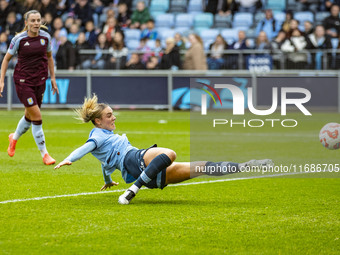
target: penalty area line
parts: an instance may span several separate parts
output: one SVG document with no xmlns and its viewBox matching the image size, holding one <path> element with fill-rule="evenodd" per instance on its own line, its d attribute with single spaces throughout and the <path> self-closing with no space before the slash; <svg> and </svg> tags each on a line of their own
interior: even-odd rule
<svg viewBox="0 0 340 255">
<path fill-rule="evenodd" d="M 99 191 L 97 192 L 86 192 L 73 194 L 69 194 L 50 196 L 38 197 L 22 199 L 17 199 L 1 201 L 0 200 L 0 204 L 16 203 L 19 202 L 34 201 L 58 198 L 73 197 L 81 196 L 94 195 L 112 193 L 123 192 L 127 189 L 120 189 L 118 190 Z M 223 179 L 204 181 L 196 182 L 182 183 L 174 184 L 170 184 L 166 187 L 171 187 L 186 186 L 204 184 L 214 183 L 225 182 L 233 181 L 246 180 L 252 179 L 267 178 L 277 177 L 290 175 L 303 174 L 307 174 L 304 172 L 297 172 L 295 173 L 286 173 L 270 175 L 253 176 L 247 177 L 233 178 Z M 149 188 L 143 187 L 141 189 L 147 189 Z"/>
</svg>

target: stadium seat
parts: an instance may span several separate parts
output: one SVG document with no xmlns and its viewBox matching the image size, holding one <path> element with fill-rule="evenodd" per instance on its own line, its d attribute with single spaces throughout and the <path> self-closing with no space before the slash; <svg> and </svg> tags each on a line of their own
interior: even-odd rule
<svg viewBox="0 0 340 255">
<path fill-rule="evenodd" d="M 174 27 L 175 33 L 179 33 L 183 36 L 187 36 L 193 31 L 186 27 L 176 27 L 175 28 Z"/>
<path fill-rule="evenodd" d="M 193 26 L 194 22 L 194 15 L 190 14 L 177 14 L 175 20 L 175 27 L 182 27 L 191 28 Z"/>
<path fill-rule="evenodd" d="M 214 41 L 219 33 L 220 33 L 218 29 L 205 29 L 201 31 L 200 30 L 200 35 L 202 39 L 204 42 L 212 40 Z"/>
<path fill-rule="evenodd" d="M 149 8 L 150 12 L 167 12 L 169 9 L 169 0 L 152 0 Z"/>
<path fill-rule="evenodd" d="M 171 0 L 170 3 L 170 8 L 169 12 L 172 13 L 185 13 L 187 10 L 187 0 Z"/>
<path fill-rule="evenodd" d="M 253 24 L 253 15 L 250 13 L 241 13 L 239 12 L 234 14 L 233 24 L 233 28 L 242 27 L 251 27 Z"/>
<path fill-rule="evenodd" d="M 259 12 L 255 13 L 254 17 L 254 21 L 256 25 L 257 24 L 264 19 L 265 19 L 265 13 L 261 11 L 262 12 Z"/>
<path fill-rule="evenodd" d="M 240 30 L 236 29 L 230 28 L 232 29 L 225 29 L 221 30 L 221 34 L 224 39 L 226 40 L 229 45 L 233 42 L 238 40 L 238 31 Z"/>
<path fill-rule="evenodd" d="M 202 0 L 189 0 L 188 8 L 188 12 L 191 13 L 202 13 L 203 11 Z"/>
<path fill-rule="evenodd" d="M 339 38 L 331 38 L 332 47 L 333 49 L 337 49 L 337 48 L 339 44 Z"/>
<path fill-rule="evenodd" d="M 166 14 L 165 12 L 157 11 L 152 11 L 154 12 L 150 12 L 150 14 L 154 20 L 156 20 L 158 16 Z"/>
<path fill-rule="evenodd" d="M 134 40 L 139 40 L 141 36 L 141 31 L 138 29 L 125 29 L 124 32 L 125 37 L 125 41 Z"/>
<path fill-rule="evenodd" d="M 256 29 L 248 29 L 247 28 L 246 33 L 247 38 L 256 38 Z M 238 32 L 240 30 L 239 28 Z"/>
<path fill-rule="evenodd" d="M 303 11 L 305 12 L 296 12 L 294 15 L 294 19 L 298 20 L 300 23 L 301 24 L 302 24 L 307 20 L 313 23 L 314 23 L 314 14 L 312 12 L 308 11 Z"/>
<path fill-rule="evenodd" d="M 161 27 L 165 27 L 170 28 L 168 27 L 173 27 L 175 23 L 175 16 L 173 14 L 169 13 L 167 14 L 161 14 L 156 17 L 155 21 L 155 25 L 157 28 Z"/>
<path fill-rule="evenodd" d="M 130 50 L 135 50 L 139 47 L 140 43 L 140 41 L 138 40 L 127 40 L 126 43 L 127 48 Z"/>
<path fill-rule="evenodd" d="M 159 39 L 163 41 L 164 40 L 165 40 L 169 37 L 174 37 L 174 36 L 176 32 L 174 29 L 172 29 L 160 28 L 162 29 L 158 29 L 158 31 Z"/>
<path fill-rule="evenodd" d="M 286 1 L 282 0 L 267 0 L 266 7 L 266 9 L 272 9 L 274 11 L 284 11 L 286 8 Z"/>
<path fill-rule="evenodd" d="M 210 40 L 202 42 L 204 43 L 204 48 L 205 50 L 209 50 L 211 44 L 214 43 L 215 40 Z"/>
<path fill-rule="evenodd" d="M 213 14 L 209 13 L 203 13 L 199 14 L 196 14 L 194 17 L 194 27 L 196 28 L 200 27 L 201 28 L 208 28 L 212 27 L 213 23 Z"/>
<path fill-rule="evenodd" d="M 216 14 L 215 17 L 215 27 L 218 28 L 227 28 L 231 27 L 232 21 L 232 15 L 224 16 L 223 16 Z"/>
<path fill-rule="evenodd" d="M 289 0 L 287 1 L 287 5 L 286 9 L 289 10 L 295 10 L 296 8 L 296 4 L 297 6 L 296 0 Z"/>
<path fill-rule="evenodd" d="M 315 15 L 315 22 L 318 24 L 322 23 L 324 19 L 330 16 L 330 12 L 317 12 Z"/>
<path fill-rule="evenodd" d="M 286 17 L 286 13 L 284 12 L 274 12 L 274 17 L 276 21 L 280 24 L 281 24 L 285 21 Z"/>
<path fill-rule="evenodd" d="M 148 40 L 146 44 L 151 50 L 154 50 L 156 47 L 156 41 L 154 40 Z"/>
</svg>

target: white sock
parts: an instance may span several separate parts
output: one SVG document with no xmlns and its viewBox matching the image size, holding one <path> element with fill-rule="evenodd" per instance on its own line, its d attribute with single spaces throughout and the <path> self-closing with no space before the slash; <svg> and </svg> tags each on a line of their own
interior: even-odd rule
<svg viewBox="0 0 340 255">
<path fill-rule="evenodd" d="M 42 128 L 42 124 L 38 125 L 33 124 L 32 127 L 32 133 L 35 141 L 41 153 L 41 155 L 43 158 L 45 154 L 48 153 L 46 148 L 45 139 L 44 133 Z"/>
<path fill-rule="evenodd" d="M 30 127 L 31 126 L 31 122 L 27 121 L 25 118 L 25 116 L 23 116 L 18 123 L 16 130 L 13 136 L 14 141 L 15 140 L 18 140 L 23 134 L 27 132 L 27 131 Z"/>
<path fill-rule="evenodd" d="M 138 193 L 139 189 L 136 185 L 133 184 L 129 189 L 132 190 L 136 195 Z"/>
</svg>

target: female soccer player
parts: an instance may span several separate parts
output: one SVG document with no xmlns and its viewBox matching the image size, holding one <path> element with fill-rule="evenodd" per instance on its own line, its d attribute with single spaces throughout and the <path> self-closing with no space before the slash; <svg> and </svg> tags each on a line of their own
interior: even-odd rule
<svg viewBox="0 0 340 255">
<path fill-rule="evenodd" d="M 19 138 L 29 129 L 32 123 L 32 130 L 33 136 L 43 159 L 43 163 L 47 165 L 55 164 L 55 160 L 49 155 L 46 147 L 44 133 L 42 127 L 42 116 L 40 110 L 49 70 L 51 79 L 53 94 L 59 93 L 55 78 L 54 69 L 54 64 L 51 49 L 51 38 L 49 34 L 41 29 L 41 16 L 39 12 L 35 10 L 31 10 L 24 14 L 25 24 L 24 29 L 12 39 L 8 50 L 3 60 L 1 67 L 0 90 L 0 98 L 4 88 L 4 81 L 9 62 L 15 53 L 18 52 L 18 61 L 15 67 L 13 76 L 18 97 L 25 107 L 25 114 L 18 123 L 16 131 L 9 135 L 9 139 L 8 156 L 14 157 L 16 144 Z"/>
<path fill-rule="evenodd" d="M 122 136 L 113 133 L 116 118 L 113 114 L 112 108 L 105 104 L 97 103 L 97 98 L 94 94 L 93 98 L 85 99 L 83 106 L 77 112 L 80 118 L 83 122 L 87 122 L 91 121 L 95 126 L 90 133 L 89 138 L 85 144 L 74 151 L 65 159 L 54 168 L 57 169 L 65 165 L 70 165 L 74 162 L 90 152 L 101 162 L 105 184 L 100 190 L 104 190 L 114 185 L 119 185 L 112 180 L 110 175 L 117 169 L 121 171 L 123 179 L 127 183 L 135 182 L 117 201 L 121 204 L 129 204 L 132 199 L 143 185 L 149 188 L 160 188 L 162 189 L 171 183 L 178 183 L 203 174 L 212 175 L 221 175 L 238 172 L 243 168 L 249 166 L 268 166 L 273 164 L 271 160 L 267 159 L 263 160 L 254 160 L 244 163 L 219 162 L 217 163 L 206 161 L 175 163 L 176 154 L 173 150 L 165 148 L 159 148 L 155 145 L 147 149 L 140 150 L 132 146 L 124 133 Z"/>
</svg>

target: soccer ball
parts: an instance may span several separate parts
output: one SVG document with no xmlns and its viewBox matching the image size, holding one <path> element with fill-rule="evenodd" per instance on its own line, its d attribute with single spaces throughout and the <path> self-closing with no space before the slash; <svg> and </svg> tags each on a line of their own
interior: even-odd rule
<svg viewBox="0 0 340 255">
<path fill-rule="evenodd" d="M 319 137 L 320 141 L 324 147 L 331 150 L 338 149 L 340 148 L 340 124 L 336 123 L 328 123 L 322 128 L 319 134 Z"/>
</svg>

